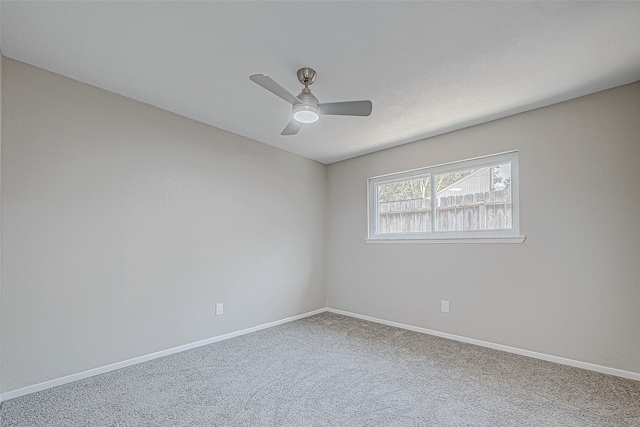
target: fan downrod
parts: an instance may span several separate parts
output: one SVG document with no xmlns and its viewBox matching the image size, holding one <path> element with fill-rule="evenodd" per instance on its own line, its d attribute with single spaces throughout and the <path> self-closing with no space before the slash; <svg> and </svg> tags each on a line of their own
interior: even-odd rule
<svg viewBox="0 0 640 427">
<path fill-rule="evenodd" d="M 298 70 L 297 73 L 298 80 L 306 87 L 314 83 L 315 80 L 317 75 L 316 71 L 308 67 L 305 67 Z"/>
</svg>

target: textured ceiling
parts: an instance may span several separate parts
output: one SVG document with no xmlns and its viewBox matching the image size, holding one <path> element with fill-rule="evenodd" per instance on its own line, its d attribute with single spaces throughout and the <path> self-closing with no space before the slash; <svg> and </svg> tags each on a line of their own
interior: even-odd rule
<svg viewBox="0 0 640 427">
<path fill-rule="evenodd" d="M 324 163 L 329 163 L 517 113 L 634 81 L 640 80 L 640 2 L 211 2 L 1 2 L 1 47 L 4 55 Z M 290 105 L 248 80 L 249 74 L 266 73 L 296 95 L 302 87 L 296 79 L 296 69 L 307 65 L 317 70 L 318 78 L 311 88 L 321 102 L 367 99 L 374 101 L 370 118 L 326 116 L 294 136 L 279 135 L 291 117 Z"/>
</svg>

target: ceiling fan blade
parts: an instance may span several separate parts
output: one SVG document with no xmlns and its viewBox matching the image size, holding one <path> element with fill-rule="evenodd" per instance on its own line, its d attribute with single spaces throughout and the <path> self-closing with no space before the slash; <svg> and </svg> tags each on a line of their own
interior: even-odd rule
<svg viewBox="0 0 640 427">
<path fill-rule="evenodd" d="M 281 133 L 281 135 L 294 135 L 298 133 L 302 126 L 302 123 L 299 122 L 294 119 L 292 119 L 287 125 Z"/>
<path fill-rule="evenodd" d="M 250 80 L 288 102 L 295 105 L 301 103 L 299 99 L 289 92 L 268 76 L 263 74 L 256 74 L 249 76 Z"/>
<path fill-rule="evenodd" d="M 368 100 L 364 100 L 362 101 L 354 101 L 330 103 L 319 104 L 318 107 L 321 113 L 325 115 L 339 115 L 362 116 L 370 116 L 372 109 L 372 102 Z"/>
</svg>

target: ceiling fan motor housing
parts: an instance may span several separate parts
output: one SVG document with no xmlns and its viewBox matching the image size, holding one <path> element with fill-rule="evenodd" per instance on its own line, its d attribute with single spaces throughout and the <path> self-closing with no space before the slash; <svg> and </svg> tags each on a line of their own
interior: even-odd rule
<svg viewBox="0 0 640 427">
<path fill-rule="evenodd" d="M 319 117 L 318 100 L 306 86 L 297 97 L 302 103 L 297 103 L 292 106 L 293 116 L 296 121 L 303 123 L 313 123 L 317 121 Z"/>
</svg>

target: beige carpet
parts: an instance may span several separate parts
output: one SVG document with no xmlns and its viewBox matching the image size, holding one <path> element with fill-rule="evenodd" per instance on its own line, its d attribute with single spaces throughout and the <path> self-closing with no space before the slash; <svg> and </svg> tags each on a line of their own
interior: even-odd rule
<svg viewBox="0 0 640 427">
<path fill-rule="evenodd" d="M 640 382 L 610 376 L 421 334 L 329 313 L 325 313 L 304 319 L 4 402 L 0 408 L 1 426 L 426 426 L 640 426 Z"/>
</svg>

